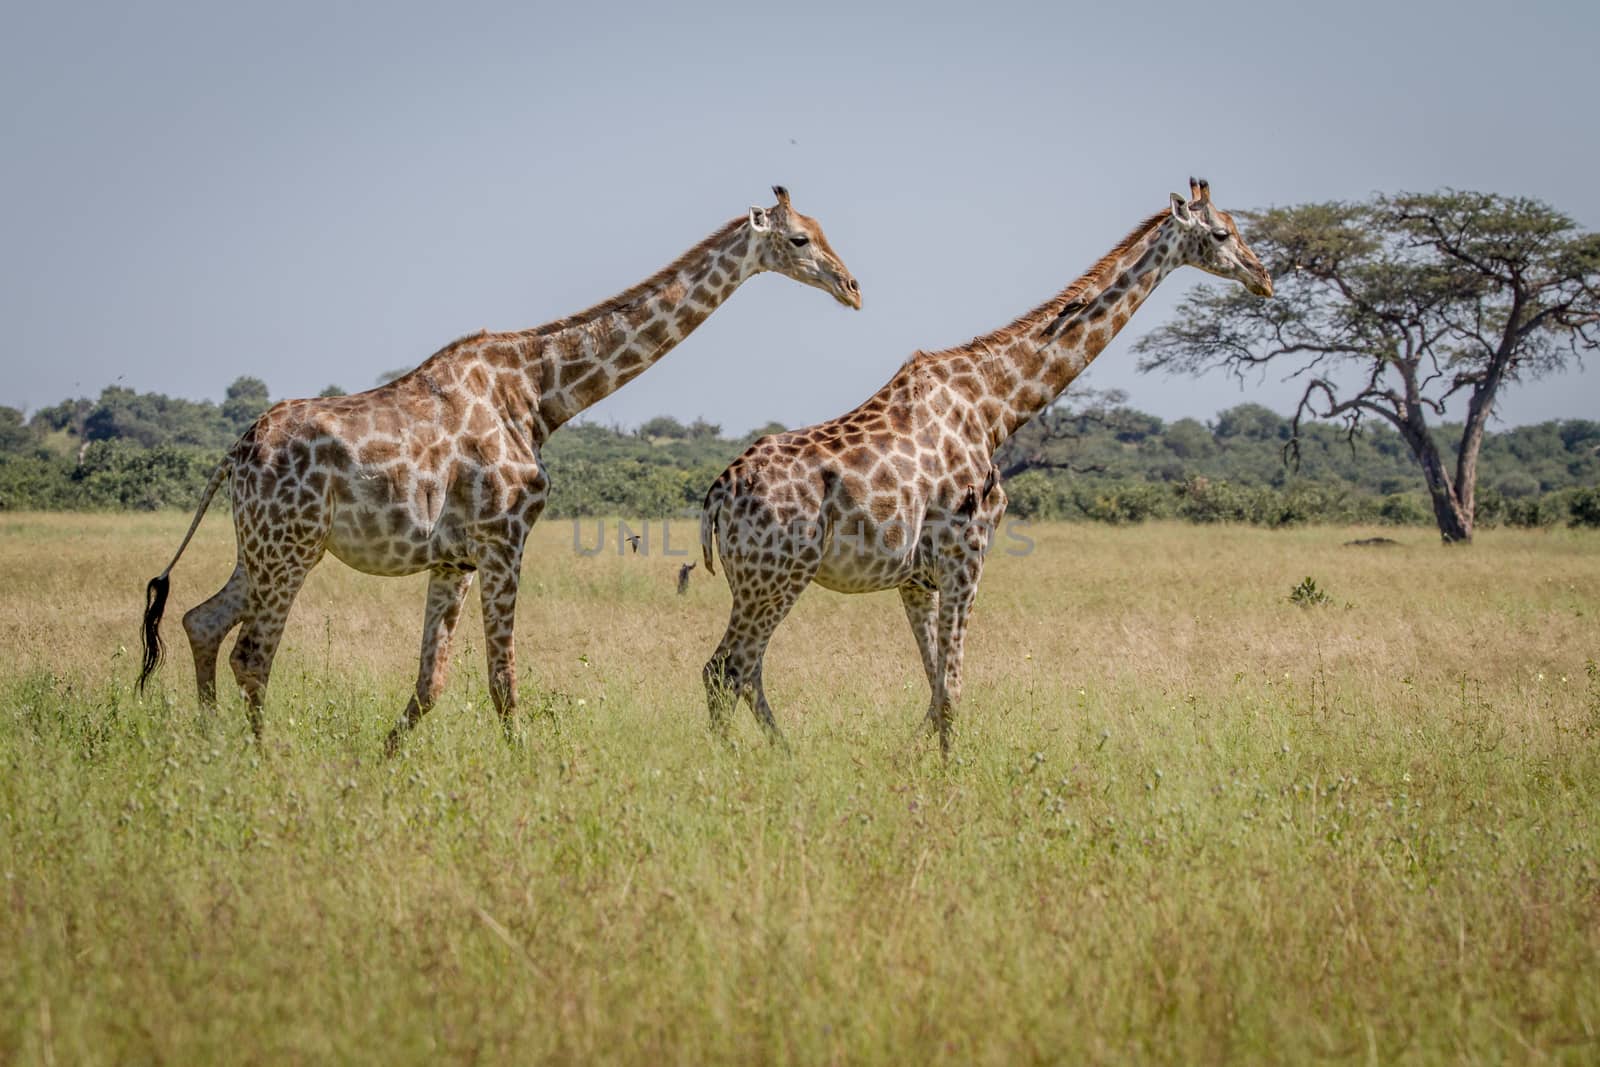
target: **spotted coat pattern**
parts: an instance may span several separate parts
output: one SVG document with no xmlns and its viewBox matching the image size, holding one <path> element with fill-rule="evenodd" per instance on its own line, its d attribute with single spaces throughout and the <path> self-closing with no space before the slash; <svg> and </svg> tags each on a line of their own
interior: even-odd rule
<svg viewBox="0 0 1600 1067">
<path fill-rule="evenodd" d="M 408 375 L 357 396 L 282 401 L 265 413 L 237 441 L 213 477 L 179 553 L 152 585 L 143 683 L 159 657 L 160 608 L 168 576 L 224 478 L 230 486 L 239 556 L 225 587 L 183 616 L 203 705 L 215 705 L 219 647 L 235 625 L 241 629 L 229 659 L 258 736 L 264 695 L 287 615 L 309 572 L 327 552 L 362 572 L 378 575 L 430 574 L 417 683 L 409 703 L 388 739 L 389 751 L 435 702 L 445 682 L 451 640 L 474 576 L 480 576 L 491 697 L 509 732 L 515 708 L 514 617 L 525 538 L 545 505 L 549 484 L 539 449 L 555 429 L 636 376 L 682 340 L 746 279 L 768 269 L 829 292 L 847 306 L 860 308 L 860 287 L 829 245 L 817 222 L 791 209 L 787 192 L 775 186 L 778 204 L 734 220 L 648 280 L 582 313 L 527 331 L 470 335 L 444 348 Z"/>
<path fill-rule="evenodd" d="M 1153 215 L 1062 293 L 1006 326 L 956 349 L 914 354 L 884 386 L 853 411 L 822 424 L 759 439 L 721 474 L 706 495 L 700 530 L 707 568 L 719 554 L 733 598 L 727 629 L 703 673 L 713 728 L 723 733 L 734 704 L 743 697 L 773 740 L 782 740 L 763 688 L 762 669 L 771 635 L 810 582 L 847 594 L 898 589 L 932 693 L 926 720 L 948 754 L 954 707 L 960 696 L 964 637 L 984 562 L 1007 503 L 991 457 L 1002 442 L 1059 395 L 1124 325 L 1167 273 L 1185 263 L 1240 282 L 1261 295 L 1271 295 L 1270 279 L 1227 215 L 1211 206 L 1208 185 L 1191 182 L 1191 201 L 1174 195 L 1170 210 Z"/>
</svg>

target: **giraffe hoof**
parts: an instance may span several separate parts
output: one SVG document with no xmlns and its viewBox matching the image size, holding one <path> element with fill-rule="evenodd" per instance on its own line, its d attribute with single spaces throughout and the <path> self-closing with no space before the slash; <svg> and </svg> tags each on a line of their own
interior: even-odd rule
<svg viewBox="0 0 1600 1067">
<path fill-rule="evenodd" d="M 520 729 L 513 723 L 508 720 L 503 725 L 502 733 L 506 746 L 515 751 L 520 751 L 528 747 L 528 738 L 526 729 Z"/>
</svg>

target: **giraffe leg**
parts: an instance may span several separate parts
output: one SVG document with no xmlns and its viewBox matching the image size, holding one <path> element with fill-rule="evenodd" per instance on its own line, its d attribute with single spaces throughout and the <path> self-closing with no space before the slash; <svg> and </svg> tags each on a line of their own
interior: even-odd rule
<svg viewBox="0 0 1600 1067">
<path fill-rule="evenodd" d="M 898 588 L 905 611 L 918 647 L 927 680 L 930 687 L 930 704 L 924 720 L 924 728 L 930 731 L 938 727 L 938 705 L 932 696 L 937 694 L 942 671 L 938 633 L 939 596 L 937 590 L 917 583 L 908 583 Z"/>
<path fill-rule="evenodd" d="M 415 690 L 401 718 L 386 737 L 384 754 L 391 757 L 398 748 L 401 739 L 433 705 L 443 688 L 447 677 L 451 644 L 464 602 L 474 577 L 474 571 L 434 571 L 430 577 L 417 683 Z"/>
<path fill-rule="evenodd" d="M 223 588 L 211 597 L 185 614 L 183 622 L 195 664 L 199 702 L 202 708 L 213 711 L 216 706 L 216 669 L 221 646 L 227 635 L 239 622 L 244 612 L 249 583 L 247 573 L 242 562 L 237 565 Z"/>
<path fill-rule="evenodd" d="M 735 641 L 735 622 L 731 620 L 714 654 L 704 667 L 702 673 L 703 682 L 706 689 L 711 728 L 719 738 L 726 741 L 731 713 L 738 700 L 738 692 L 732 683 L 729 667 Z"/>
<path fill-rule="evenodd" d="M 772 744 L 786 745 L 764 692 L 762 677 L 765 653 L 771 637 L 811 579 L 815 566 L 773 578 L 764 574 L 752 582 L 741 572 L 728 567 L 729 584 L 734 593 L 728 628 L 703 673 L 713 730 L 726 737 L 728 714 L 738 697 L 745 699 Z"/>
<path fill-rule="evenodd" d="M 489 686 L 507 741 L 515 741 L 516 683 L 514 636 L 515 611 L 518 589 L 521 547 L 506 558 L 480 564 L 482 583 L 480 590 L 488 665 Z"/>
<path fill-rule="evenodd" d="M 289 611 L 310 570 L 321 556 L 319 551 L 304 553 L 286 552 L 270 560 L 247 560 L 249 584 L 240 633 L 230 656 L 230 665 L 247 702 L 247 715 L 252 731 L 259 740 L 262 734 L 262 706 L 273 663 Z"/>
<path fill-rule="evenodd" d="M 773 744 L 786 745 L 761 684 L 762 663 L 770 631 L 764 634 L 730 623 L 730 629 L 718 651 L 706 665 L 703 675 L 706 685 L 713 730 L 720 737 L 727 739 L 730 713 L 740 698 L 748 702 L 759 724 Z"/>
<path fill-rule="evenodd" d="M 746 697 L 752 709 L 768 738 L 769 742 L 787 751 L 789 747 L 785 738 L 776 723 L 771 706 L 768 702 L 764 691 L 763 678 L 765 647 L 763 643 L 747 688 Z"/>
<path fill-rule="evenodd" d="M 965 633 L 971 608 L 977 589 L 981 560 L 975 565 L 969 562 L 941 583 L 938 611 L 938 634 L 941 667 L 933 697 L 934 721 L 939 733 L 941 753 L 947 758 L 951 747 L 954 709 L 961 696 Z"/>
</svg>

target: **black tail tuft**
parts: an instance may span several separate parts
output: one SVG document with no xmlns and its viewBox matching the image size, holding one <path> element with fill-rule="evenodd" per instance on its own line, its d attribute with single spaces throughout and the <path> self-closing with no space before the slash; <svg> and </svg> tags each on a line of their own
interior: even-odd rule
<svg viewBox="0 0 1600 1067">
<path fill-rule="evenodd" d="M 141 637 L 143 654 L 141 671 L 138 680 L 138 689 L 142 693 L 148 679 L 163 657 L 164 648 L 159 635 L 159 629 L 170 586 L 170 578 L 164 574 L 151 580 L 147 586 L 147 605 L 144 613 Z"/>
</svg>

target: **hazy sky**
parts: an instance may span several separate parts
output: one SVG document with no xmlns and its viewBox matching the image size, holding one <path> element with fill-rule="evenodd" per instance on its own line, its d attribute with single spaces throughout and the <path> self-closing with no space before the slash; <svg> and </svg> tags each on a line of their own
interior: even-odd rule
<svg viewBox="0 0 1600 1067">
<path fill-rule="evenodd" d="M 784 182 L 861 280 L 866 308 L 857 314 L 777 275 L 757 277 L 657 367 L 591 411 L 591 419 L 633 425 L 654 414 L 701 415 L 739 432 L 774 418 L 796 426 L 852 408 L 916 348 L 956 344 L 1006 321 L 1065 285 L 1194 173 L 1210 177 L 1219 204 L 1232 209 L 1452 186 L 1542 197 L 1589 228 L 1599 228 L 1600 127 L 1594 116 L 1600 5 L 1587 3 L 987 3 L 949 5 L 537 4 L 10 4 L 0 45 L 0 313 L 5 324 L 3 403 L 33 408 L 119 382 L 133 388 L 215 399 L 241 373 L 264 377 L 274 397 L 312 394 L 330 382 L 356 392 L 468 331 L 533 327 L 631 286 Z M 1132 404 L 1172 419 L 1256 400 L 1285 411 L 1298 391 L 1278 382 L 1137 375 L 1130 342 L 1163 321 L 1199 272 L 1175 274 L 1079 382 L 1128 390 Z M 1508 423 L 1600 414 L 1600 366 L 1509 392 L 1500 410 Z"/>
</svg>

